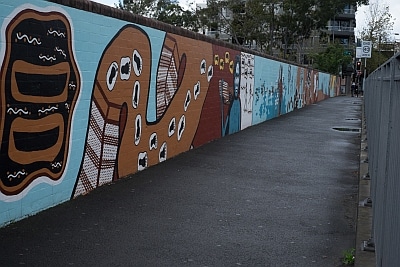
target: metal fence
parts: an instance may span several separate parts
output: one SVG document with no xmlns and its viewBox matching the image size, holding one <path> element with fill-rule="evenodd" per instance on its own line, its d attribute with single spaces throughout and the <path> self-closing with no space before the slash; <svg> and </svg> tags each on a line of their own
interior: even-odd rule
<svg viewBox="0 0 400 267">
<path fill-rule="evenodd" d="M 398 53 L 367 77 L 364 87 L 364 94 L 365 114 L 367 129 L 368 155 L 368 166 L 371 179 L 371 195 L 373 211 L 372 226 L 371 235 L 375 245 L 376 266 L 382 267 L 393 266 L 399 266 L 400 262 L 400 53 Z"/>
</svg>

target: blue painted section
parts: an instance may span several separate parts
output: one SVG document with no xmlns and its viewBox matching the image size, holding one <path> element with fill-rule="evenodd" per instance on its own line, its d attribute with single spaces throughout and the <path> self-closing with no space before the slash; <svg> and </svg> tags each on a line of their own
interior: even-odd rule
<svg viewBox="0 0 400 267">
<path fill-rule="evenodd" d="M 279 116 L 279 95 L 278 84 L 279 76 L 280 62 L 275 61 L 256 56 L 255 59 L 255 88 L 253 104 L 253 124 L 257 124 L 273 118 Z"/>
</svg>

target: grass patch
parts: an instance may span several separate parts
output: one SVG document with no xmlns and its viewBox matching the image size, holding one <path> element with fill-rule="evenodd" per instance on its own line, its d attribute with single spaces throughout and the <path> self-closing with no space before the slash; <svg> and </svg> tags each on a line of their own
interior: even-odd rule
<svg viewBox="0 0 400 267">
<path fill-rule="evenodd" d="M 345 265 L 354 265 L 355 261 L 355 249 L 353 248 L 345 251 L 344 250 L 343 257 L 342 263 Z"/>
</svg>

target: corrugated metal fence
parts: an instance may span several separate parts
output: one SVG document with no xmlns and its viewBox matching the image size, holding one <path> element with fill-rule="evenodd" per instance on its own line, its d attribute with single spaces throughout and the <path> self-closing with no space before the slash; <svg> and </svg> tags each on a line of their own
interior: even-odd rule
<svg viewBox="0 0 400 267">
<path fill-rule="evenodd" d="M 372 234 L 372 238 L 375 244 L 376 262 L 376 266 L 399 266 L 400 262 L 400 53 L 398 53 L 367 77 L 364 88 L 365 113 L 367 130 L 369 172 L 371 179 L 371 195 L 373 211 Z"/>
</svg>

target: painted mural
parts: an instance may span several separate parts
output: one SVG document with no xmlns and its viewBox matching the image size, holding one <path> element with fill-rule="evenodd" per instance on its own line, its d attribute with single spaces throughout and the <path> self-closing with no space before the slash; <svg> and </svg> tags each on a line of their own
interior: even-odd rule
<svg viewBox="0 0 400 267">
<path fill-rule="evenodd" d="M 158 65 L 155 75 L 156 82 L 155 95 L 149 97 L 149 88 L 152 77 L 151 69 L 152 65 L 151 45 L 148 35 L 140 27 L 133 25 L 126 25 L 116 34 L 107 46 L 100 60 L 94 84 L 91 102 L 89 123 L 86 139 L 85 151 L 73 196 L 87 193 L 97 187 L 166 160 L 168 158 L 189 150 L 199 121 L 200 113 L 194 111 L 201 109 L 208 90 L 208 81 L 213 77 L 212 54 L 211 46 L 205 44 L 195 51 L 205 56 L 200 58 L 190 48 L 199 45 L 193 40 L 187 40 L 183 42 L 182 38 L 169 34 L 165 34 Z M 156 99 L 155 109 L 156 121 L 152 122 L 147 121 L 146 117 L 149 99 Z"/>
<path fill-rule="evenodd" d="M 5 30 L 6 45 L 1 72 L 1 106 L 0 137 L 1 141 L 0 156 L 0 192 L 5 195 L 13 195 L 18 194 L 40 177 L 51 180 L 59 180 L 65 168 L 69 144 L 69 135 L 71 123 L 71 118 L 80 89 L 80 77 L 74 57 L 71 44 L 71 28 L 69 22 L 63 14 L 56 12 L 43 12 L 27 9 L 17 14 Z"/>
<path fill-rule="evenodd" d="M 87 193 L 98 187 L 130 175 L 209 142 L 338 94 L 339 78 L 304 67 L 292 65 L 245 52 L 159 30 L 143 25 L 134 24 L 39 0 L 28 1 L 16 0 L 11 4 L 0 8 L 2 28 L 0 40 L 0 104 L 0 226 Z M 82 18 L 88 18 L 88 22 L 82 23 Z"/>
</svg>

